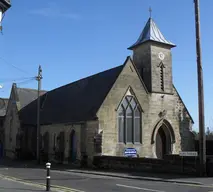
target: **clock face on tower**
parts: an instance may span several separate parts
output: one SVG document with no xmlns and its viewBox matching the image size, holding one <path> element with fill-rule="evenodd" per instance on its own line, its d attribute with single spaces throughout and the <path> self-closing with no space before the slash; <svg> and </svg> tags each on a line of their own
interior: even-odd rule
<svg viewBox="0 0 213 192">
<path fill-rule="evenodd" d="M 165 56 L 161 51 L 158 55 L 158 56 L 160 60 L 164 60 Z"/>
</svg>

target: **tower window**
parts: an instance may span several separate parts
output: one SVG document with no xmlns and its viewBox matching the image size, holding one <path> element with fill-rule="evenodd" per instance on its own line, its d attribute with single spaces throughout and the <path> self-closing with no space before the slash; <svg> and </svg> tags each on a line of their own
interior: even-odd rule
<svg viewBox="0 0 213 192">
<path fill-rule="evenodd" d="M 161 91 L 164 91 L 164 68 L 165 68 L 162 62 L 160 65 L 160 83 Z"/>
</svg>

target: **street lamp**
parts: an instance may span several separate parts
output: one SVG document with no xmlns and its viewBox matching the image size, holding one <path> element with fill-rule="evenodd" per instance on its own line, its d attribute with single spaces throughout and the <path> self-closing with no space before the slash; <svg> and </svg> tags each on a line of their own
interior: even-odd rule
<svg viewBox="0 0 213 192">
<path fill-rule="evenodd" d="M 5 12 L 11 7 L 11 0 L 0 0 L 0 29 L 2 32 L 2 21 L 4 17 Z"/>
</svg>

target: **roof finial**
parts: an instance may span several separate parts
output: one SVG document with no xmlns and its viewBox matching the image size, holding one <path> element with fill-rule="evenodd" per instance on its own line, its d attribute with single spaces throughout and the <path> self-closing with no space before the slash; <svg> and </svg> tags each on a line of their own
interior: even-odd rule
<svg viewBox="0 0 213 192">
<path fill-rule="evenodd" d="M 149 6 L 150 18 L 152 18 L 152 8 L 150 7 Z"/>
</svg>

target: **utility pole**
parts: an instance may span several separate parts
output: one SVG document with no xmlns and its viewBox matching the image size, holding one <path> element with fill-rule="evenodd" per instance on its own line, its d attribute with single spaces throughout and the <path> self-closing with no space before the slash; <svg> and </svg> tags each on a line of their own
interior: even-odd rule
<svg viewBox="0 0 213 192">
<path fill-rule="evenodd" d="M 42 76 L 42 70 L 40 65 L 39 64 L 38 75 L 36 78 L 36 79 L 38 82 L 38 91 L 37 106 L 37 161 L 39 165 L 40 163 L 40 138 L 41 140 L 40 135 L 40 95 L 41 85 L 41 81 L 43 77 Z"/>
<path fill-rule="evenodd" d="M 205 129 L 204 110 L 204 99 L 203 80 L 203 71 L 202 66 L 201 49 L 200 30 L 200 15 L 199 0 L 194 0 L 195 8 L 195 18 L 196 36 L 196 40 L 197 60 L 197 64 L 198 84 L 198 94 L 199 114 L 199 146 L 200 166 L 200 172 L 201 176 L 205 176 L 206 174 L 206 142 Z"/>
</svg>

